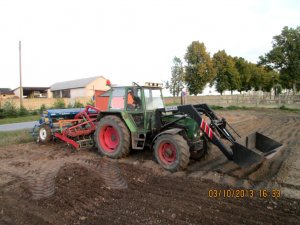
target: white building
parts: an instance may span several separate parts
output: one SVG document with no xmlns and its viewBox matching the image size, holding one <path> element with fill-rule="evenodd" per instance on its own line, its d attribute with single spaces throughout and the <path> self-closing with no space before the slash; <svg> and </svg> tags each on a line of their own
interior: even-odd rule
<svg viewBox="0 0 300 225">
<path fill-rule="evenodd" d="M 67 98 L 86 97 L 92 97 L 94 94 L 95 90 L 100 90 L 105 91 L 109 89 L 110 88 L 106 85 L 107 79 L 102 76 L 95 76 L 97 77 L 92 77 L 74 80 L 62 82 L 54 83 L 56 84 L 51 85 L 50 89 L 53 98 Z"/>
</svg>

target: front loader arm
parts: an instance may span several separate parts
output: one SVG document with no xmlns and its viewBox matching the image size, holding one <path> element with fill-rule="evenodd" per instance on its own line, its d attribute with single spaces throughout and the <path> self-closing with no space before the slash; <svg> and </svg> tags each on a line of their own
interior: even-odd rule
<svg viewBox="0 0 300 225">
<path fill-rule="evenodd" d="M 252 133 L 244 138 L 240 138 L 237 142 L 235 139 L 226 127 L 226 119 L 219 119 L 215 113 L 205 104 L 199 104 L 197 105 L 186 105 L 178 106 L 177 108 L 179 112 L 190 117 L 196 121 L 200 128 L 205 134 L 210 141 L 217 146 L 220 150 L 228 159 L 233 161 L 242 167 L 246 167 L 250 166 L 254 164 L 260 163 L 264 160 L 266 156 L 273 155 L 278 151 L 282 144 L 277 142 L 276 141 L 257 132 Z M 221 138 L 223 138 L 231 142 L 230 150 L 222 143 Z M 210 125 L 201 117 L 201 113 L 205 114 L 211 121 Z M 231 126 L 230 128 L 240 137 L 234 129 Z M 215 131 L 217 131 L 219 135 L 216 135 Z"/>
<path fill-rule="evenodd" d="M 216 135 L 213 130 L 201 116 L 201 112 L 208 116 L 211 120 L 211 121 L 216 120 L 218 120 L 218 118 L 210 108 L 205 104 L 200 104 L 202 105 L 186 105 L 178 106 L 177 108 L 180 113 L 188 115 L 191 118 L 195 121 L 196 121 L 200 128 L 205 134 L 210 141 L 217 146 L 220 150 L 229 160 L 233 160 L 233 155 L 232 151 L 225 146 L 222 142 Z M 230 141 L 234 141 L 234 139 L 227 129 L 226 130 L 225 126 L 222 128 L 217 125 L 219 124 L 216 124 L 216 128 L 222 130 L 224 130 L 225 138 L 226 138 Z"/>
</svg>

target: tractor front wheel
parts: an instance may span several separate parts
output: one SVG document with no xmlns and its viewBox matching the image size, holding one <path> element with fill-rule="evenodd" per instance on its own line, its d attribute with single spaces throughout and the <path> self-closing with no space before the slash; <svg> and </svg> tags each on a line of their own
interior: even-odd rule
<svg viewBox="0 0 300 225">
<path fill-rule="evenodd" d="M 46 143 L 50 142 L 52 138 L 52 134 L 51 129 L 49 126 L 44 124 L 39 127 L 38 134 L 38 141 L 42 143 Z"/>
<path fill-rule="evenodd" d="M 98 152 L 102 155 L 112 158 L 122 158 L 128 155 L 130 151 L 130 135 L 128 130 L 126 126 L 122 120 L 116 116 L 110 115 L 102 118 L 99 120 L 95 134 L 96 144 L 98 148 Z"/>
<path fill-rule="evenodd" d="M 177 134 L 172 135 L 170 134 L 161 134 L 163 135 L 159 136 L 155 142 L 154 147 L 154 154 L 155 158 L 160 165 L 165 169 L 169 171 L 173 172 L 186 169 L 188 165 L 190 156 L 189 146 L 188 146 L 187 142 L 181 135 Z"/>
<path fill-rule="evenodd" d="M 211 142 L 210 142 L 204 137 L 203 136 L 202 143 L 202 149 L 195 151 L 193 151 L 192 149 L 190 158 L 194 160 L 199 160 L 205 157 L 208 153 L 208 152 L 211 148 Z"/>
</svg>

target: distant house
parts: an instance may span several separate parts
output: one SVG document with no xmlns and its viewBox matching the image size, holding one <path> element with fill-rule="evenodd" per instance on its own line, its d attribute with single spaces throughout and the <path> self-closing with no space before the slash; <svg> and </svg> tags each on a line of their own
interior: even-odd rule
<svg viewBox="0 0 300 225">
<path fill-rule="evenodd" d="M 9 88 L 0 88 L 0 97 L 3 98 L 11 98 L 15 97 L 15 95 L 13 91 Z"/>
<path fill-rule="evenodd" d="M 91 97 L 95 94 L 95 90 L 102 90 L 104 91 L 109 89 L 110 88 L 106 85 L 107 79 L 102 76 L 95 76 L 97 77 L 92 77 L 74 80 L 62 82 L 54 83 L 56 84 L 51 85 L 50 90 L 52 94 L 53 98 L 67 98 L 86 97 Z"/>
<path fill-rule="evenodd" d="M 49 87 L 22 87 L 23 91 L 23 97 L 26 98 L 46 98 L 48 97 L 48 93 Z M 17 88 L 13 90 L 13 91 L 16 96 L 20 97 L 20 87 Z"/>
</svg>

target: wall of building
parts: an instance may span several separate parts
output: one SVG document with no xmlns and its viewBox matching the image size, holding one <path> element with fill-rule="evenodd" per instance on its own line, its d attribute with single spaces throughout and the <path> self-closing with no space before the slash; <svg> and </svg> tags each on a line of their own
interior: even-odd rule
<svg viewBox="0 0 300 225">
<path fill-rule="evenodd" d="M 94 94 L 95 90 L 100 90 L 105 91 L 109 89 L 111 87 L 107 86 L 106 85 L 106 79 L 102 77 L 100 77 L 98 78 L 86 86 L 86 96 L 88 96 L 92 97 Z"/>
<path fill-rule="evenodd" d="M 18 97 L 13 94 L 0 94 L 0 98 L 7 99 L 12 98 L 16 98 Z"/>
<path fill-rule="evenodd" d="M 47 89 L 47 94 L 48 98 L 53 98 L 53 94 L 50 89 Z"/>
<path fill-rule="evenodd" d="M 70 97 L 73 98 L 81 97 L 85 97 L 87 96 L 86 93 L 86 88 L 78 88 L 74 89 L 71 89 L 70 92 Z"/>
<path fill-rule="evenodd" d="M 19 97 L 20 97 L 20 88 L 18 88 L 14 90 L 14 94 Z"/>
</svg>

